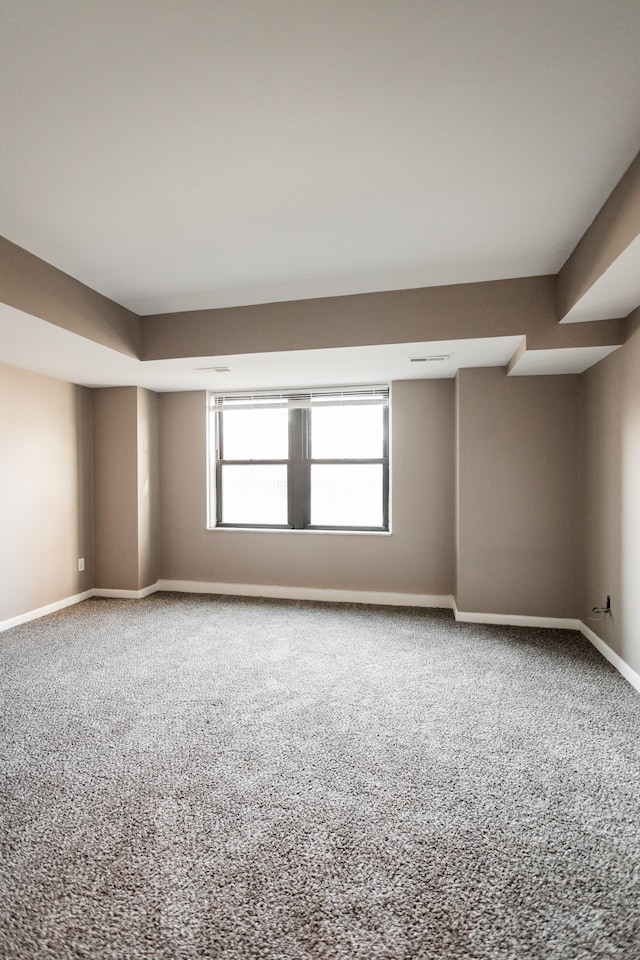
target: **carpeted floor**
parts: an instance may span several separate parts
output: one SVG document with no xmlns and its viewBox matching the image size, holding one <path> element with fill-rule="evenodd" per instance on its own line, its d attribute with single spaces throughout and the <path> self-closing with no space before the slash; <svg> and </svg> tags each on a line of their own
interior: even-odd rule
<svg viewBox="0 0 640 960">
<path fill-rule="evenodd" d="M 640 957 L 640 697 L 577 633 L 456 624 L 449 612 L 163 594 L 140 601 L 92 600 L 0 635 L 2 714 L 2 868 L 0 874 L 0 955 L 7 960 L 190 960 L 195 957 L 228 960 L 401 960 L 586 960 Z"/>
</svg>

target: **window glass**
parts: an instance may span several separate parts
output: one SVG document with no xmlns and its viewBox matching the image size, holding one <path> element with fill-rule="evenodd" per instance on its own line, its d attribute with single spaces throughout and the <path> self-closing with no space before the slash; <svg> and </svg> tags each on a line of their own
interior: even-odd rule
<svg viewBox="0 0 640 960">
<path fill-rule="evenodd" d="M 313 407 L 311 411 L 311 458 L 316 459 L 348 459 L 379 458 L 383 456 L 384 444 L 384 408 L 380 405 L 351 406 L 347 405 L 339 406 Z"/>
<path fill-rule="evenodd" d="M 210 525 L 304 529 L 388 530 L 389 454 L 388 429 L 389 389 L 384 385 L 284 391 L 208 395 L 210 460 L 209 481 L 209 521 Z"/>
<path fill-rule="evenodd" d="M 283 460 L 288 458 L 288 409 L 247 409 L 224 411 L 222 440 L 223 446 L 223 459 L 228 460 Z"/>
<path fill-rule="evenodd" d="M 231 524 L 288 525 L 287 465 L 243 465 L 223 464 L 221 468 L 222 488 L 222 522 Z"/>
<path fill-rule="evenodd" d="M 311 498 L 310 521 L 313 526 L 383 527 L 383 468 L 381 464 L 311 464 Z"/>
</svg>

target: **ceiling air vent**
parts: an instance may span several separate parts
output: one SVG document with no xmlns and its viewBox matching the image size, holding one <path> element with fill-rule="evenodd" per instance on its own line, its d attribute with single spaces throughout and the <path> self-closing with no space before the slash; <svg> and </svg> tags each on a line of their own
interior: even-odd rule
<svg viewBox="0 0 640 960">
<path fill-rule="evenodd" d="M 413 357 L 409 358 L 412 363 L 430 362 L 441 361 L 445 361 L 449 359 L 449 355 L 430 355 L 432 356 L 417 357 Z"/>
</svg>

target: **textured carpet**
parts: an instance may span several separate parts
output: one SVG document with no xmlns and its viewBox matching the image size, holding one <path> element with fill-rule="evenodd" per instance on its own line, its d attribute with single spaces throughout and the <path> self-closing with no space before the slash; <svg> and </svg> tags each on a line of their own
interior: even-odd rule
<svg viewBox="0 0 640 960">
<path fill-rule="evenodd" d="M 0 634 L 2 713 L 2 868 L 0 874 L 0 955 L 9 960 L 132 960 L 354 958 L 358 960 L 585 960 L 640 957 L 640 697 L 577 633 L 457 624 L 448 612 L 161 594 L 142 601 L 94 600 Z"/>
</svg>

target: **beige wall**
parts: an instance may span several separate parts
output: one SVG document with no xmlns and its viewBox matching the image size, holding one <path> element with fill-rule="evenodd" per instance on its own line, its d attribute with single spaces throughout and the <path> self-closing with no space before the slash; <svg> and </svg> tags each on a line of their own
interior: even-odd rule
<svg viewBox="0 0 640 960">
<path fill-rule="evenodd" d="M 628 319 L 628 333 L 626 345 L 583 375 L 582 415 L 582 454 L 583 500 L 582 517 L 584 569 L 584 589 L 579 617 L 634 669 L 640 672 L 640 309 Z M 612 616 L 599 621 L 590 620 L 592 607 L 604 605 L 607 593 L 611 596 Z"/>
<path fill-rule="evenodd" d="M 640 159 L 617 187 L 591 231 L 585 236 L 586 254 L 579 247 L 558 278 L 551 275 L 432 287 L 148 316 L 142 318 L 4 238 L 0 237 L 0 302 L 130 356 L 147 360 L 177 357 L 218 356 L 275 351 L 505 336 L 526 336 L 527 350 L 620 344 L 621 322 L 608 320 L 586 324 L 557 324 L 557 295 L 583 282 L 583 273 L 591 278 L 602 256 L 614 256 L 639 222 Z"/>
<path fill-rule="evenodd" d="M 97 586 L 137 590 L 159 578 L 444 595 L 456 592 L 458 607 L 463 611 L 581 618 L 632 666 L 640 669 L 640 310 L 629 319 L 626 346 L 580 377 L 507 378 L 499 369 L 462 370 L 456 381 L 406 381 L 393 384 L 392 535 L 374 536 L 206 531 L 205 397 L 203 393 L 153 394 L 135 387 L 89 390 L 0 364 L 0 507 L 2 511 L 0 622 Z M 602 603 L 611 594 L 613 617 L 599 622 L 590 621 L 591 608 Z M 77 558 L 85 556 L 85 573 L 77 572 Z M 96 558 L 94 579 L 94 475 Z"/>
<path fill-rule="evenodd" d="M 162 519 L 161 578 L 409 593 L 451 594 L 453 589 L 453 452 L 454 410 L 452 381 L 405 381 L 392 385 L 392 533 L 388 535 L 364 535 L 285 532 L 207 531 L 206 526 L 206 448 L 205 395 L 201 393 L 161 394 L 161 509 Z"/>
<path fill-rule="evenodd" d="M 159 483 L 159 412 L 158 395 L 150 391 L 138 388 L 137 395 L 138 514 L 138 590 L 157 582 L 159 574 L 159 524 L 160 520 Z"/>
<path fill-rule="evenodd" d="M 93 544 L 92 407 L 90 390 L 0 364 L 0 622 L 77 594 L 93 586 Z M 85 557 L 85 572 L 78 572 L 77 560 Z"/>
<path fill-rule="evenodd" d="M 150 360 L 180 357 L 219 356 L 276 351 L 347 347 L 360 345 L 508 336 L 526 336 L 528 349 L 536 349 L 617 344 L 622 342 L 622 322 L 617 320 L 559 325 L 556 316 L 556 277 L 542 276 L 357 295 L 150 316 L 142 318 L 142 360 Z"/>
<path fill-rule="evenodd" d="M 640 154 L 638 154 L 598 213 L 557 276 L 557 291 L 558 317 L 563 318 L 640 233 Z"/>
<path fill-rule="evenodd" d="M 95 522 L 96 552 L 95 586 L 101 588 L 138 590 L 138 516 L 137 401 L 138 387 L 116 387 L 93 390 L 94 409 Z"/>
<path fill-rule="evenodd" d="M 508 377 L 498 368 L 460 370 L 457 385 L 458 449 L 457 476 L 457 606 L 461 611 L 567 618 L 576 616 L 579 585 L 579 458 L 578 454 L 579 382 L 576 376 Z"/>
<path fill-rule="evenodd" d="M 159 490 L 158 399 L 156 394 L 138 387 L 113 387 L 94 390 L 96 575 L 96 588 L 139 590 L 156 582 L 158 574 L 159 538 Z"/>
<path fill-rule="evenodd" d="M 47 321 L 79 335 L 133 357 L 140 356 L 141 342 L 140 318 L 136 315 L 13 243 L 0 236 L 0 302 Z"/>
</svg>

